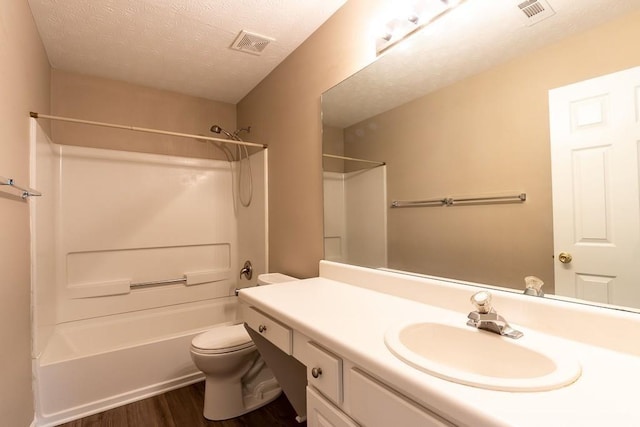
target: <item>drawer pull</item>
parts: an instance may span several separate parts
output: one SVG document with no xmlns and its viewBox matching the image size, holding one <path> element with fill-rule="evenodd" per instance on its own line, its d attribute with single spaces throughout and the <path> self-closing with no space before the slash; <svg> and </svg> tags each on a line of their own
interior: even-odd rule
<svg viewBox="0 0 640 427">
<path fill-rule="evenodd" d="M 258 329 L 260 333 L 264 333 L 267 329 L 266 325 L 264 325 L 260 324 Z"/>
<path fill-rule="evenodd" d="M 319 378 L 322 374 L 322 368 L 318 368 L 314 367 L 311 372 L 313 378 Z"/>
</svg>

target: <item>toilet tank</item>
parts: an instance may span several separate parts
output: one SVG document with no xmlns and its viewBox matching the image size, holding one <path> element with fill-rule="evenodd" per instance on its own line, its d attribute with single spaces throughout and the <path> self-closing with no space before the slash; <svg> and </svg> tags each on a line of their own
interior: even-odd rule
<svg viewBox="0 0 640 427">
<path fill-rule="evenodd" d="M 270 284 L 287 282 L 292 281 L 299 280 L 299 279 L 284 274 L 278 273 L 266 273 L 258 275 L 257 284 L 260 285 L 265 285 Z"/>
</svg>

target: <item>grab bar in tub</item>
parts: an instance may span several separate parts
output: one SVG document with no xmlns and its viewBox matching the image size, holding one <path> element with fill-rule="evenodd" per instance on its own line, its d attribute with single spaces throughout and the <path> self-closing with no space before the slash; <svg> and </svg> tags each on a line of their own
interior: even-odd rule
<svg viewBox="0 0 640 427">
<path fill-rule="evenodd" d="M 179 284 L 182 283 L 186 284 L 187 280 L 186 276 L 181 278 L 171 279 L 154 281 L 140 282 L 134 283 L 130 283 L 129 287 L 132 289 L 136 288 L 140 288 L 156 286 L 175 284 Z"/>
<path fill-rule="evenodd" d="M 231 277 L 231 269 L 223 269 L 221 270 L 211 270 L 185 273 L 184 276 L 178 278 L 152 281 L 138 282 L 133 282 L 129 279 L 125 279 L 97 282 L 70 284 L 67 288 L 70 298 L 77 299 L 128 294 L 132 289 L 143 289 L 147 287 L 152 287 L 176 284 L 183 284 L 186 286 L 196 285 L 227 280 Z"/>
<path fill-rule="evenodd" d="M 183 277 L 171 279 L 153 281 L 130 283 L 129 286 L 130 289 L 176 284 L 184 284 L 188 286 L 211 282 L 214 282 L 229 279 L 230 275 L 230 270 L 226 269 L 224 270 L 215 270 L 185 273 Z"/>
</svg>

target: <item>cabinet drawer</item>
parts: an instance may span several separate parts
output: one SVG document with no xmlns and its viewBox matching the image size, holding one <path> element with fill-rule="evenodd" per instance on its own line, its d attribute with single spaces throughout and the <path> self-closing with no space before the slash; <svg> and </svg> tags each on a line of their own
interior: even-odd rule
<svg viewBox="0 0 640 427">
<path fill-rule="evenodd" d="M 308 427 L 358 427 L 358 425 L 345 414 L 326 400 L 311 387 L 306 387 L 307 407 L 307 419 Z"/>
<path fill-rule="evenodd" d="M 339 406 L 342 402 L 342 393 L 343 389 L 342 372 L 342 361 L 340 358 L 315 344 L 309 341 L 306 356 L 307 376 L 308 384 L 313 386 L 333 402 Z"/>
<path fill-rule="evenodd" d="M 420 406 L 375 380 L 357 369 L 350 369 L 350 387 L 349 394 L 351 406 L 350 414 L 356 421 L 368 427 L 386 427 L 390 426 L 417 427 L 452 427 L 453 425 L 435 414 Z"/>
<path fill-rule="evenodd" d="M 243 314 L 244 320 L 250 328 L 258 332 L 288 355 L 291 355 L 292 351 L 292 330 L 274 319 L 252 307 L 248 307 L 243 310 Z"/>
</svg>

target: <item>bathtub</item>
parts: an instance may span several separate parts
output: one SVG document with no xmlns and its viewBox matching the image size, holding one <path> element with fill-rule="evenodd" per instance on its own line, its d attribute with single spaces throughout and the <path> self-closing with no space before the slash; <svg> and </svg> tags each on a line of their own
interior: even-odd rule
<svg viewBox="0 0 640 427">
<path fill-rule="evenodd" d="M 99 412 L 202 380 L 204 376 L 191 361 L 189 349 L 191 340 L 195 335 L 216 325 L 237 323 L 236 297 L 226 297 L 211 300 L 78 321 L 57 325 L 42 354 L 34 360 L 34 371 L 36 395 L 36 427 L 52 426 Z"/>
</svg>

